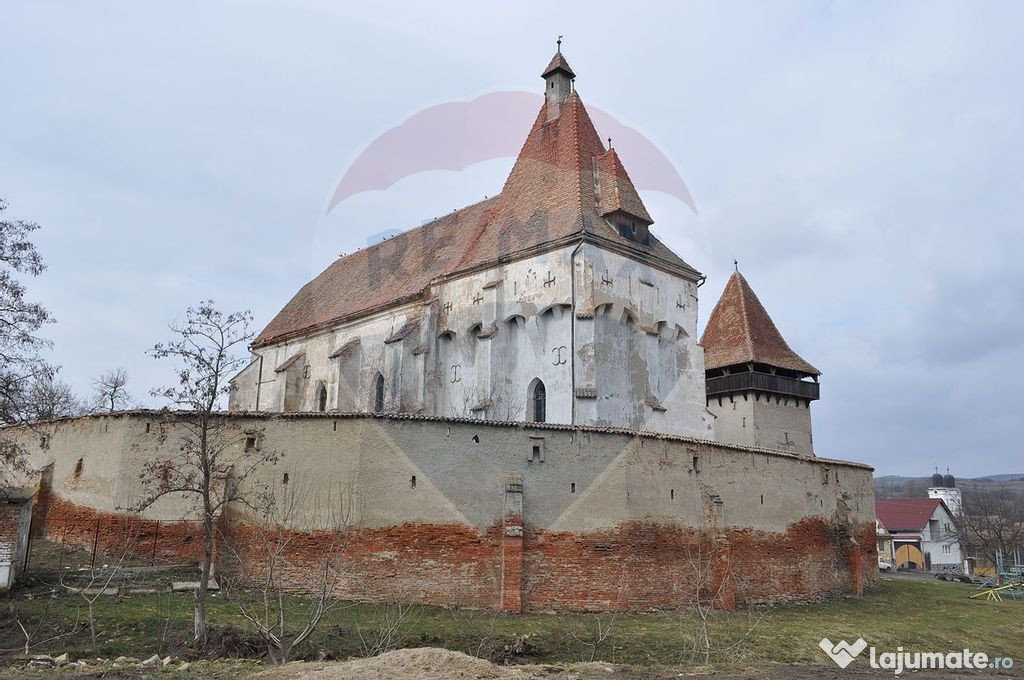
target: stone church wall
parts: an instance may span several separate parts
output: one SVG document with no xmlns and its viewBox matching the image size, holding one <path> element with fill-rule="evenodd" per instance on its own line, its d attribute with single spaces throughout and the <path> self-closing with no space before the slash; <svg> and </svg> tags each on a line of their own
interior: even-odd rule
<svg viewBox="0 0 1024 680">
<path fill-rule="evenodd" d="M 384 411 L 505 420 L 525 420 L 529 385 L 537 378 L 548 388 L 547 420 L 571 423 L 570 310 L 571 298 L 570 249 L 564 248 L 431 285 L 426 300 L 397 306 L 297 340 L 255 350 L 256 360 L 235 378 L 230 407 L 234 410 L 317 411 L 320 385 L 327 390 L 326 410 L 375 411 L 373 382 L 378 372 L 385 379 Z M 275 371 L 292 357 L 300 357 L 291 369 L 295 377 L 290 384 L 288 371 Z M 289 383 L 297 394 L 290 407 L 285 409 Z M 258 383 L 260 398 L 257 406 L 255 395 Z"/>
<path fill-rule="evenodd" d="M 254 436 L 260 448 L 283 454 L 282 462 L 262 469 L 259 478 L 278 493 L 291 488 L 300 500 L 302 521 L 287 527 L 296 537 L 290 563 L 296 589 L 305 585 L 324 535 L 318 533 L 342 505 L 353 510 L 343 539 L 343 594 L 357 599 L 409 601 L 532 610 L 672 607 L 685 605 L 697 584 L 721 593 L 723 606 L 759 600 L 811 600 L 837 593 L 857 593 L 876 578 L 872 470 L 857 464 L 694 440 L 605 429 L 417 417 L 326 414 L 225 415 L 240 437 L 236 455 L 243 456 L 244 439 Z M 21 439 L 38 470 L 53 465 L 44 532 L 49 538 L 88 546 L 101 535 L 101 548 L 116 549 L 119 530 L 157 560 L 171 562 L 196 560 L 200 543 L 193 508 L 185 499 L 168 497 L 138 517 L 126 511 L 142 495 L 139 476 L 145 462 L 175 452 L 183 430 L 172 413 L 153 411 L 88 417 L 2 431 L 2 436 Z M 238 553 L 251 555 L 264 538 L 253 517 L 235 507 L 220 528 Z M 704 568 L 708 579 L 694 578 Z"/>
<path fill-rule="evenodd" d="M 708 399 L 708 410 L 716 417 L 714 421 L 714 438 L 725 443 L 778 449 L 813 455 L 813 444 L 809 401 L 800 399 L 771 396 L 762 394 L 747 393 Z"/>
<path fill-rule="evenodd" d="M 705 410 L 703 349 L 697 344 L 697 283 L 587 243 L 577 259 L 577 299 L 576 342 L 577 350 L 576 387 L 588 396 L 577 400 L 577 422 L 711 438 L 711 420 Z"/>
<path fill-rule="evenodd" d="M 497 420 L 529 420 L 531 385 L 542 380 L 547 392 L 546 421 L 620 427 L 705 437 L 711 436 L 711 420 L 705 409 L 703 353 L 697 342 L 697 283 L 590 244 L 556 250 L 432 284 L 424 301 L 397 306 L 296 340 L 256 350 L 254 362 L 234 379 L 231 410 L 320 411 L 320 389 L 325 390 L 324 410 L 369 411 L 376 410 L 374 380 L 379 373 L 384 382 L 384 411 Z"/>
</svg>

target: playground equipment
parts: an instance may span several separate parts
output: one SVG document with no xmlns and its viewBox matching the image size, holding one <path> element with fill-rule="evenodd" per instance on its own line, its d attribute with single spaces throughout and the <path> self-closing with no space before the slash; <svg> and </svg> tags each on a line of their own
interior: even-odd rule
<svg viewBox="0 0 1024 680">
<path fill-rule="evenodd" d="M 978 586 L 979 592 L 970 595 L 971 600 L 984 597 L 987 601 L 1002 601 L 1003 597 L 1008 597 L 1012 599 L 1024 599 L 1024 571 L 1018 566 L 1014 566 L 1008 571 L 1000 571 L 986 579 Z"/>
</svg>

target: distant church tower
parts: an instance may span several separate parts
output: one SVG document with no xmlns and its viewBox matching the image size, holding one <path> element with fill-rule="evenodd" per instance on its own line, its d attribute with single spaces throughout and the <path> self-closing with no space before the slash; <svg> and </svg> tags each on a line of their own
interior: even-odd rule
<svg viewBox="0 0 1024 680">
<path fill-rule="evenodd" d="M 716 417 L 714 428 L 716 440 L 728 443 L 788 450 L 799 453 L 814 454 L 809 403 L 819 398 L 818 370 L 795 353 L 787 344 L 746 280 L 737 270 L 730 278 L 710 317 L 701 341 L 705 354 L 706 392 L 708 410 Z"/>
<path fill-rule="evenodd" d="M 943 500 L 947 507 L 954 516 L 959 515 L 962 507 L 962 498 L 961 491 L 956 485 L 956 481 L 954 476 L 948 473 L 944 476 L 937 472 L 931 476 L 931 486 L 927 489 L 928 497 L 933 499 L 936 498 Z"/>
</svg>

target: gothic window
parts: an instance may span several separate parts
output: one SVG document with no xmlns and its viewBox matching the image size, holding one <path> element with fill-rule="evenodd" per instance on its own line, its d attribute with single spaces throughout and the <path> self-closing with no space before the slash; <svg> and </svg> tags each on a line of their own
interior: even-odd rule
<svg viewBox="0 0 1024 680">
<path fill-rule="evenodd" d="M 375 377 L 373 383 L 373 411 L 378 413 L 384 411 L 385 395 L 385 390 L 384 379 L 381 373 L 378 372 Z"/>
<path fill-rule="evenodd" d="M 327 390 L 325 385 L 321 383 L 318 390 L 317 395 L 317 410 L 324 413 L 327 409 Z"/>
<path fill-rule="evenodd" d="M 529 406 L 532 422 L 546 422 L 546 390 L 542 381 L 536 378 L 531 384 L 529 399 Z"/>
</svg>

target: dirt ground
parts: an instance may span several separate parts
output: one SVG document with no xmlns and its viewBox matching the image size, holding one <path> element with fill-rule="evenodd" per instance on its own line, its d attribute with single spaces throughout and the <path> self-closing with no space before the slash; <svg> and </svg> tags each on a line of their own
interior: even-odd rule
<svg viewBox="0 0 1024 680">
<path fill-rule="evenodd" d="M 345 662 L 330 662 L 289 664 L 284 667 L 259 673 L 254 677 L 265 680 L 390 680 L 399 678 L 413 680 L 588 680 L 599 678 L 614 680 L 656 680 L 685 677 L 781 680 L 871 678 L 894 677 L 892 671 L 873 670 L 864 661 L 856 662 L 846 669 L 830 666 L 806 665 L 778 665 L 766 670 L 738 669 L 733 670 L 650 668 L 620 666 L 604 663 L 575 664 L 567 667 L 555 666 L 497 666 L 487 661 L 454 651 L 432 648 L 399 650 L 368 659 Z M 916 671 L 912 677 L 939 680 L 952 680 L 961 678 L 1022 677 L 1021 673 L 978 671 Z"/>
<path fill-rule="evenodd" d="M 538 665 L 500 666 L 459 652 L 436 648 L 418 648 L 393 651 L 376 657 L 345 662 L 294 662 L 278 668 L 268 668 L 252 661 L 233 660 L 203 661 L 179 667 L 158 668 L 136 665 L 92 665 L 81 668 L 64 667 L 42 670 L 28 669 L 20 665 L 0 668 L 0 680 L 81 680 L 98 678 L 128 680 L 240 680 L 244 678 L 256 680 L 575 680 L 666 680 L 680 678 L 696 678 L 750 680 L 834 680 L 895 677 L 892 671 L 872 670 L 864 659 L 859 659 L 845 670 L 831 665 L 773 665 L 763 669 L 742 668 L 730 669 L 623 666 L 600 662 L 566 665 Z M 949 670 L 906 672 L 903 677 L 933 680 L 957 680 L 961 678 L 1001 678 L 1024 677 L 1024 673 L 1015 669 L 999 671 L 965 671 Z"/>
</svg>

